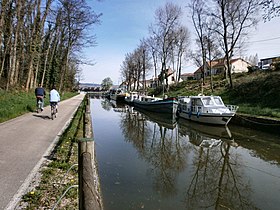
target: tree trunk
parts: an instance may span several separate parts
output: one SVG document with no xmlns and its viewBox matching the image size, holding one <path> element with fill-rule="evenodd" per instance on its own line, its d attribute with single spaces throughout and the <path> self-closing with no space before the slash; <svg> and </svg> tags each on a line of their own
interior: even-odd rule
<svg viewBox="0 0 280 210">
<path fill-rule="evenodd" d="M 2 0 L 1 6 L 0 9 L 1 7 L 0 20 L 0 38 L 1 36 L 0 43 L 0 54 L 1 52 L 0 57 L 1 61 L 0 74 L 0 81 L 4 71 L 4 66 L 3 66 L 5 62 L 4 60 L 4 62 L 2 61 L 6 58 L 5 57 L 2 53 L 4 50 L 2 49 L 3 43 L 3 38 L 2 40 L 4 26 L 5 22 L 6 15 L 6 11 L 8 7 L 10 4 L 10 0 Z"/>
</svg>

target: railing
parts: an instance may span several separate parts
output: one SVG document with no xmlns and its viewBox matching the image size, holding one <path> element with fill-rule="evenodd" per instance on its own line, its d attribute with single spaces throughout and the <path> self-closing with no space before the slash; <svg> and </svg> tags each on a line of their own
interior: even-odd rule
<svg viewBox="0 0 280 210">
<path fill-rule="evenodd" d="M 232 112 L 237 112 L 237 111 L 239 107 L 235 105 L 226 105 L 227 108 Z"/>
<path fill-rule="evenodd" d="M 90 112 L 90 108 L 88 94 L 87 96 L 87 101 L 86 110 L 84 114 L 84 138 L 79 140 L 78 148 L 79 154 L 78 153 L 79 177 L 79 209 L 84 210 L 99 210 L 103 209 L 102 207 L 102 203 L 98 187 L 98 178 L 94 160 L 94 145 L 92 127 Z"/>
</svg>

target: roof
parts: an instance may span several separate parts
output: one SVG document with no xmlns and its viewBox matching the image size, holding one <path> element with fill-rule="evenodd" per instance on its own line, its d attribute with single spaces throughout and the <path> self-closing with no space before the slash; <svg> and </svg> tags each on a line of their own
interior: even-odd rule
<svg viewBox="0 0 280 210">
<path fill-rule="evenodd" d="M 220 59 L 213 60 L 211 63 L 212 67 L 218 68 L 219 67 L 224 67 L 224 58 L 220 58 Z M 241 58 L 233 58 L 235 59 L 231 59 L 230 62 L 231 64 L 239 60 L 240 60 L 249 64 L 250 63 Z M 194 73 L 195 74 L 201 72 L 201 71 L 203 67 L 204 66 L 200 66 Z M 210 66 L 210 62 L 208 60 L 207 65 Z"/>
<path fill-rule="evenodd" d="M 260 59 L 260 61 L 271 59 L 280 58 L 280 56 L 273 56 L 275 57 L 271 57 Z"/>
<path fill-rule="evenodd" d="M 182 74 L 180 75 L 182 76 L 194 76 L 194 73 L 184 73 Z"/>
<path fill-rule="evenodd" d="M 175 70 L 174 72 L 171 68 L 169 68 L 164 71 L 166 72 L 167 70 L 167 77 L 173 74 L 174 74 Z M 158 77 L 161 77 L 161 74 L 159 74 Z"/>
</svg>

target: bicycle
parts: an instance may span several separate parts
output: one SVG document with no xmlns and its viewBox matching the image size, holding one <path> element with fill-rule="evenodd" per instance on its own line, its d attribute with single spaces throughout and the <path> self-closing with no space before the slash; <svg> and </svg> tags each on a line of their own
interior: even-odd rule
<svg viewBox="0 0 280 210">
<path fill-rule="evenodd" d="M 38 97 L 37 100 L 37 113 L 41 113 L 39 112 L 43 111 L 43 100 L 42 102 L 43 99 Z"/>
<path fill-rule="evenodd" d="M 57 116 L 57 102 L 51 102 L 51 119 L 54 120 L 54 118 L 58 117 Z"/>
</svg>

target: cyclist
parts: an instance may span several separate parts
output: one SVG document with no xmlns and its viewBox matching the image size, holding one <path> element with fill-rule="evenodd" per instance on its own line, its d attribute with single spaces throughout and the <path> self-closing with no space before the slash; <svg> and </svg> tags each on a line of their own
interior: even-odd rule
<svg viewBox="0 0 280 210">
<path fill-rule="evenodd" d="M 51 107 L 54 106 L 56 107 L 56 113 L 57 111 L 57 105 L 60 100 L 60 96 L 58 92 L 55 87 L 56 86 L 53 86 L 51 91 L 50 92 L 50 103 Z"/>
<path fill-rule="evenodd" d="M 44 107 L 44 100 L 46 93 L 44 89 L 40 83 L 37 88 L 35 90 L 35 94 L 37 101 L 37 108 L 38 106 L 38 102 L 41 101 L 42 103 L 41 107 L 41 111 L 43 111 Z"/>
</svg>

